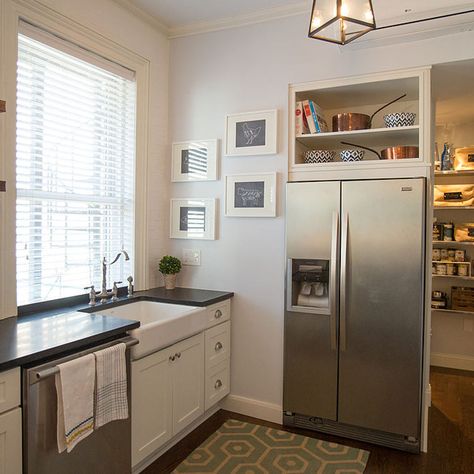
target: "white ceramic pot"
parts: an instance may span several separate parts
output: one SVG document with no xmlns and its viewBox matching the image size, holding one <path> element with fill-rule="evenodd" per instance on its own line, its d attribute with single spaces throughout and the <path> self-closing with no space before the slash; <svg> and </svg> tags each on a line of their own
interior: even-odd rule
<svg viewBox="0 0 474 474">
<path fill-rule="evenodd" d="M 164 277 L 165 289 L 170 290 L 175 289 L 176 285 L 176 274 L 165 274 L 163 275 Z"/>
</svg>

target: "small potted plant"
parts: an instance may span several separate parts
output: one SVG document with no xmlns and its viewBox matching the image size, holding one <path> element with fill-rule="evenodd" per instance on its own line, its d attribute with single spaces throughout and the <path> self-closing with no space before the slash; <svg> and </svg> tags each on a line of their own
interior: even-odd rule
<svg viewBox="0 0 474 474">
<path fill-rule="evenodd" d="M 176 286 L 176 275 L 180 272 L 181 268 L 181 261 L 177 257 L 165 255 L 160 261 L 159 264 L 159 271 L 163 274 L 166 290 L 173 290 Z"/>
</svg>

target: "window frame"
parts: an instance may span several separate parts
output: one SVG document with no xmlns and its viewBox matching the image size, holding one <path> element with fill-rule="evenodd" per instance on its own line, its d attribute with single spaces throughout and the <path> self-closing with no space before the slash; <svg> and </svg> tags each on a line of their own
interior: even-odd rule
<svg viewBox="0 0 474 474">
<path fill-rule="evenodd" d="M 0 64 L 5 67 L 0 68 L 0 94 L 7 102 L 7 112 L 0 120 L 0 174 L 7 182 L 7 193 L 0 197 L 0 319 L 17 315 L 16 286 L 16 257 L 15 253 L 16 235 L 16 171 L 16 69 L 20 21 L 25 22 L 72 43 L 94 54 L 105 58 L 135 72 L 137 93 L 136 114 L 135 211 L 134 287 L 139 290 L 148 288 L 147 241 L 147 173 L 148 151 L 148 127 L 149 61 L 109 39 L 59 14 L 40 4 L 27 4 L 21 1 L 9 0 L 0 4 L 0 44 L 4 45 L 0 50 Z"/>
</svg>

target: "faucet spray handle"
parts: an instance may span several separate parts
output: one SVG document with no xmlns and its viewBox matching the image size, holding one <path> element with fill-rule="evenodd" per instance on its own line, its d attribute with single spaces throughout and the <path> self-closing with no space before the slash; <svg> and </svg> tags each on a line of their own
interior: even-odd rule
<svg viewBox="0 0 474 474">
<path fill-rule="evenodd" d="M 130 275 L 131 276 L 127 277 L 128 285 L 128 295 L 127 295 L 129 298 L 133 296 L 133 277 Z"/>
<path fill-rule="evenodd" d="M 96 294 L 95 290 L 94 285 L 90 285 L 92 286 L 84 287 L 85 290 L 89 289 L 90 290 L 89 295 L 89 304 L 90 306 L 94 306 L 96 303 Z"/>
</svg>

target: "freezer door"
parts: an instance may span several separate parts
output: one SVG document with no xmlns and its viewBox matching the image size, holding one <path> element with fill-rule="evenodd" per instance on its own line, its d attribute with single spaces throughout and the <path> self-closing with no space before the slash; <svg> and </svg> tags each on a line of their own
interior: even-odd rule
<svg viewBox="0 0 474 474">
<path fill-rule="evenodd" d="M 286 290 L 284 378 L 284 410 L 301 414 L 336 420 L 337 392 L 337 327 L 336 323 L 338 294 L 337 288 L 340 194 L 340 182 L 288 183 L 287 188 L 287 285 Z M 314 293 L 320 285 L 322 280 L 326 296 L 317 297 Z M 308 296 L 304 295 L 303 284 L 307 285 L 311 292 Z M 311 303 L 319 299 L 324 302 L 320 305 Z M 315 269 L 320 268 L 320 273 L 311 273 Z"/>
<path fill-rule="evenodd" d="M 423 179 L 401 179 L 342 183 L 340 320 L 339 395 L 338 422 L 419 438 L 420 430 L 420 414 L 424 276 L 424 260 L 425 184 Z"/>
</svg>

